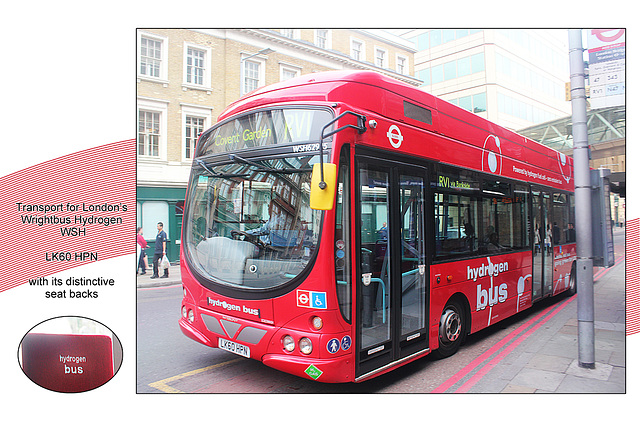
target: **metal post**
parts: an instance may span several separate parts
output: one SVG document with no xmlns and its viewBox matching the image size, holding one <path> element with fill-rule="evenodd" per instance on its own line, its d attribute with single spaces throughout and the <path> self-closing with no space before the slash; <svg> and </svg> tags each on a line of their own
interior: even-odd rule
<svg viewBox="0 0 640 427">
<path fill-rule="evenodd" d="M 575 185 L 575 205 L 577 249 L 577 262 L 576 275 L 578 299 L 578 342 L 579 350 L 578 361 L 580 367 L 594 369 L 595 365 L 593 265 L 592 251 L 591 183 L 589 163 L 589 148 L 587 126 L 586 101 L 582 39 L 582 30 L 569 30 L 569 50 L 571 90 L 573 150 Z"/>
</svg>

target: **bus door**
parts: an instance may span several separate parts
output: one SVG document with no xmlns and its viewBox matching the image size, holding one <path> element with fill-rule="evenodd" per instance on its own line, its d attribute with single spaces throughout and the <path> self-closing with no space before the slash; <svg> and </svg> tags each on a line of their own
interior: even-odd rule
<svg viewBox="0 0 640 427">
<path fill-rule="evenodd" d="M 534 244 L 533 253 L 533 275 L 532 279 L 533 287 L 532 299 L 535 301 L 552 293 L 553 285 L 553 255 L 551 223 L 551 194 L 541 189 L 532 188 L 532 206 L 533 230 L 534 236 L 533 240 Z"/>
<path fill-rule="evenodd" d="M 426 169 L 359 156 L 357 160 L 356 207 L 355 221 L 358 260 L 357 264 L 356 317 L 357 355 L 356 378 L 370 372 L 427 349 L 428 344 L 427 329 L 428 268 L 426 264 L 425 223 Z"/>
</svg>

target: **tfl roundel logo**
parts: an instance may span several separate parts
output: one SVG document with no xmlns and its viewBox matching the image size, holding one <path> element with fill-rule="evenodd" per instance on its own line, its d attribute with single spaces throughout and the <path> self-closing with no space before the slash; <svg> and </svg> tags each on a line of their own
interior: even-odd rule
<svg viewBox="0 0 640 427">
<path fill-rule="evenodd" d="M 482 171 L 500 174 L 502 170 L 502 165 L 503 161 L 502 157 L 501 144 L 499 138 L 494 135 L 489 135 L 485 140 L 482 155 Z"/>
<path fill-rule="evenodd" d="M 403 136 L 399 128 L 395 125 L 391 125 L 387 133 L 387 136 L 390 143 L 394 148 L 399 148 L 401 145 L 403 141 Z"/>
<path fill-rule="evenodd" d="M 569 182 L 572 177 L 572 169 L 570 164 L 569 163 L 567 156 L 563 153 L 558 152 L 557 155 L 559 168 L 562 175 L 566 182 L 569 183 Z"/>
</svg>

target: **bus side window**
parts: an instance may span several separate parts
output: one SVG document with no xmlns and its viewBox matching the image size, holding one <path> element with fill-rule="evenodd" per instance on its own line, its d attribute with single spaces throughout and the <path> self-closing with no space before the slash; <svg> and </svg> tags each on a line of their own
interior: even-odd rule
<svg viewBox="0 0 640 427">
<path fill-rule="evenodd" d="M 477 229 L 478 231 L 478 204 L 476 198 L 467 196 L 443 193 L 435 193 L 434 205 L 435 209 L 436 241 L 436 257 L 448 258 L 468 256 L 477 252 L 478 248 Z"/>
<path fill-rule="evenodd" d="M 576 243 L 575 218 L 575 196 L 571 193 L 569 196 L 569 215 L 570 231 L 567 238 L 568 243 Z"/>
</svg>

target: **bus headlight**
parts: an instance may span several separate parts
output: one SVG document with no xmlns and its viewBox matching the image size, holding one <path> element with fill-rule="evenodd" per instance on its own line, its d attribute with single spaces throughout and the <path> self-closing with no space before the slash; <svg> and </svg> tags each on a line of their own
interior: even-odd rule
<svg viewBox="0 0 640 427">
<path fill-rule="evenodd" d="M 282 341 L 284 350 L 288 352 L 290 352 L 294 351 L 295 347 L 295 342 L 293 338 L 289 335 L 285 335 Z"/>
<path fill-rule="evenodd" d="M 182 317 L 185 318 L 187 317 L 187 310 L 186 306 L 182 306 Z"/>
<path fill-rule="evenodd" d="M 299 342 L 300 351 L 304 354 L 307 355 L 311 353 L 313 349 L 312 343 L 310 339 L 306 337 L 303 337 Z"/>
<path fill-rule="evenodd" d="M 193 310 L 188 310 L 188 318 L 189 322 L 193 323 L 195 319 L 195 316 Z"/>
</svg>

